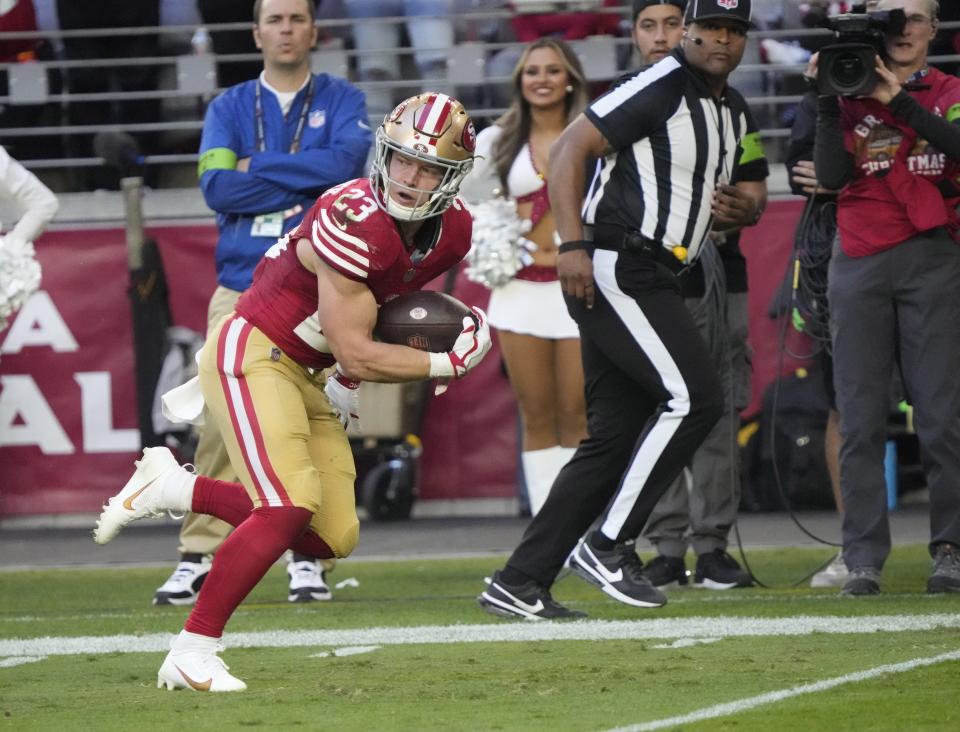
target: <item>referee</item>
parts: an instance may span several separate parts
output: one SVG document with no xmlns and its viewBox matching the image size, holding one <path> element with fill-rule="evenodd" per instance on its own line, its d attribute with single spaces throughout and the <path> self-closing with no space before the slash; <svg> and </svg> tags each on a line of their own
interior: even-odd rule
<svg viewBox="0 0 960 732">
<path fill-rule="evenodd" d="M 551 150 L 549 189 L 561 241 L 558 269 L 568 309 L 580 327 L 590 434 L 558 477 L 547 500 L 504 567 L 493 575 L 479 600 L 484 609 L 500 615 L 538 619 L 583 617 L 553 600 L 548 589 L 569 555 L 571 568 L 616 600 L 638 607 L 659 607 L 667 600 L 645 577 L 632 540 L 640 533 L 658 499 L 686 465 L 723 410 L 723 392 L 707 348 L 681 296 L 677 278 L 695 261 L 710 230 L 750 225 L 760 217 L 763 183 L 728 183 L 740 157 L 752 154 L 744 138 L 754 126 L 743 97 L 727 85 L 727 78 L 741 60 L 750 23 L 750 0 L 689 0 L 682 47 L 598 99 L 569 126 Z M 599 158 L 591 184 L 586 187 L 588 163 Z M 599 528 L 577 542 L 599 516 Z"/>
</svg>

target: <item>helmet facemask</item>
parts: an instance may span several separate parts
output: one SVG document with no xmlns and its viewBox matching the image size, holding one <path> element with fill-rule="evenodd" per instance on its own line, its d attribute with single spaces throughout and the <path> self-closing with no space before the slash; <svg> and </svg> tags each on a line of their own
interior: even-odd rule
<svg viewBox="0 0 960 732">
<path fill-rule="evenodd" d="M 371 169 L 370 178 L 378 205 L 395 219 L 406 221 L 422 220 L 442 213 L 451 205 L 457 194 L 463 179 L 472 167 L 475 136 L 473 124 L 462 105 L 454 99 L 440 93 L 426 93 L 411 98 L 403 102 L 386 117 L 376 133 L 376 153 Z M 442 178 L 434 190 L 419 189 L 404 185 L 390 177 L 390 162 L 395 152 L 443 170 Z M 390 195 L 394 185 L 419 196 L 417 206 L 404 206 Z"/>
</svg>

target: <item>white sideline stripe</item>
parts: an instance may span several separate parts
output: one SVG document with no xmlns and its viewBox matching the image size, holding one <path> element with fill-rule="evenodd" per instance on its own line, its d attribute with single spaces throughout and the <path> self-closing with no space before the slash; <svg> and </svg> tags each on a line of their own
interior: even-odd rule
<svg viewBox="0 0 960 732">
<path fill-rule="evenodd" d="M 843 684 L 859 682 L 876 678 L 885 675 L 905 672 L 920 667 L 933 665 L 952 660 L 960 660 L 960 650 L 925 658 L 919 658 L 900 663 L 881 666 L 812 683 L 746 698 L 736 701 L 712 706 L 687 714 L 614 729 L 608 732 L 644 732 L 682 725 L 734 714 L 801 695 L 825 691 Z"/>
<path fill-rule="evenodd" d="M 696 645 L 710 644 L 722 640 L 722 638 L 681 638 L 671 643 L 660 644 L 651 646 L 652 648 L 659 649 L 671 649 L 692 647 Z"/>
<path fill-rule="evenodd" d="M 45 660 L 45 657 L 39 656 L 15 656 L 17 657 L 0 658 L 0 668 L 8 668 L 40 661 Z"/>
<path fill-rule="evenodd" d="M 799 616 L 778 619 L 749 617 L 681 618 L 622 621 L 587 620 L 559 623 L 522 621 L 475 625 L 391 627 L 339 630 L 302 631 L 273 631 L 227 634 L 225 638 L 228 648 L 450 644 L 459 643 L 554 641 L 586 641 L 810 635 L 814 633 L 837 634 L 862 634 L 880 632 L 920 631 L 941 628 L 960 628 L 960 614 L 936 614 L 857 616 Z M 169 648 L 171 634 L 158 633 L 146 635 L 129 635 L 33 638 L 0 640 L 0 656 L 47 656 L 88 654 L 166 652 Z"/>
<path fill-rule="evenodd" d="M 359 646 L 355 647 L 345 647 L 336 649 L 332 651 L 327 651 L 319 652 L 310 656 L 312 658 L 341 657 L 363 654 L 379 650 L 380 646 Z"/>
</svg>

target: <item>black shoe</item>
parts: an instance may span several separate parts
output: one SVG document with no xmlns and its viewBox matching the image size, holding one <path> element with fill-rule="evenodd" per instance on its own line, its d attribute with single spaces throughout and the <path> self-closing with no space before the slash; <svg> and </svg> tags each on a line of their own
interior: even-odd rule
<svg viewBox="0 0 960 732">
<path fill-rule="evenodd" d="M 699 555 L 697 561 L 694 580 L 694 586 L 717 590 L 724 590 L 741 587 L 749 587 L 753 585 L 752 578 L 729 553 L 720 548 Z"/>
<path fill-rule="evenodd" d="M 927 584 L 927 593 L 936 593 L 960 592 L 960 549 L 955 545 L 945 542 L 937 544 L 933 559 L 933 568 Z"/>
<path fill-rule="evenodd" d="M 686 567 L 683 558 L 658 555 L 643 567 L 643 574 L 656 588 L 664 587 L 687 586 L 689 573 Z"/>
<path fill-rule="evenodd" d="M 520 586 L 514 586 L 503 584 L 498 570 L 490 579 L 485 590 L 477 598 L 482 608 L 488 612 L 502 617 L 527 619 L 532 620 L 579 619 L 587 617 L 586 613 L 564 607 L 553 599 L 550 592 L 532 580 Z"/>
<path fill-rule="evenodd" d="M 152 605 L 191 605 L 195 603 L 199 592 L 211 568 L 211 563 L 200 555 L 189 555 L 182 558 L 169 578 L 156 591 L 152 601 Z"/>
<path fill-rule="evenodd" d="M 299 555 L 294 555 L 293 559 L 287 564 L 287 572 L 289 579 L 289 585 L 288 602 L 297 602 L 327 601 L 332 599 L 332 594 L 325 578 L 325 574 L 320 561 L 313 559 L 306 560 L 298 559 Z"/>
<path fill-rule="evenodd" d="M 848 578 L 841 590 L 840 594 L 846 596 L 864 596 L 880 594 L 880 572 L 876 568 L 870 567 L 856 567 L 849 571 Z"/>
<path fill-rule="evenodd" d="M 665 605 L 668 600 L 643 574 L 643 564 L 636 553 L 633 541 L 615 545 L 612 550 L 600 550 L 592 547 L 587 539 L 580 541 L 571 559 L 571 567 L 576 574 L 599 587 L 607 594 L 619 601 L 637 607 L 659 607 Z"/>
</svg>

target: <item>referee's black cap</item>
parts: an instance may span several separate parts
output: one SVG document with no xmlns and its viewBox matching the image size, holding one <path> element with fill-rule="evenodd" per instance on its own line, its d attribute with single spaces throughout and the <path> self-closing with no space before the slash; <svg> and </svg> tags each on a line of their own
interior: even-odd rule
<svg viewBox="0 0 960 732">
<path fill-rule="evenodd" d="M 750 27 L 754 26 L 751 20 L 751 0 L 688 0 L 684 22 L 689 23 L 709 19 L 727 18 L 739 21 Z"/>
<path fill-rule="evenodd" d="M 632 18 L 635 23 L 640 14 L 649 7 L 661 5 L 672 5 L 678 8 L 683 14 L 687 5 L 687 0 L 633 0 L 632 7 Z"/>
</svg>

